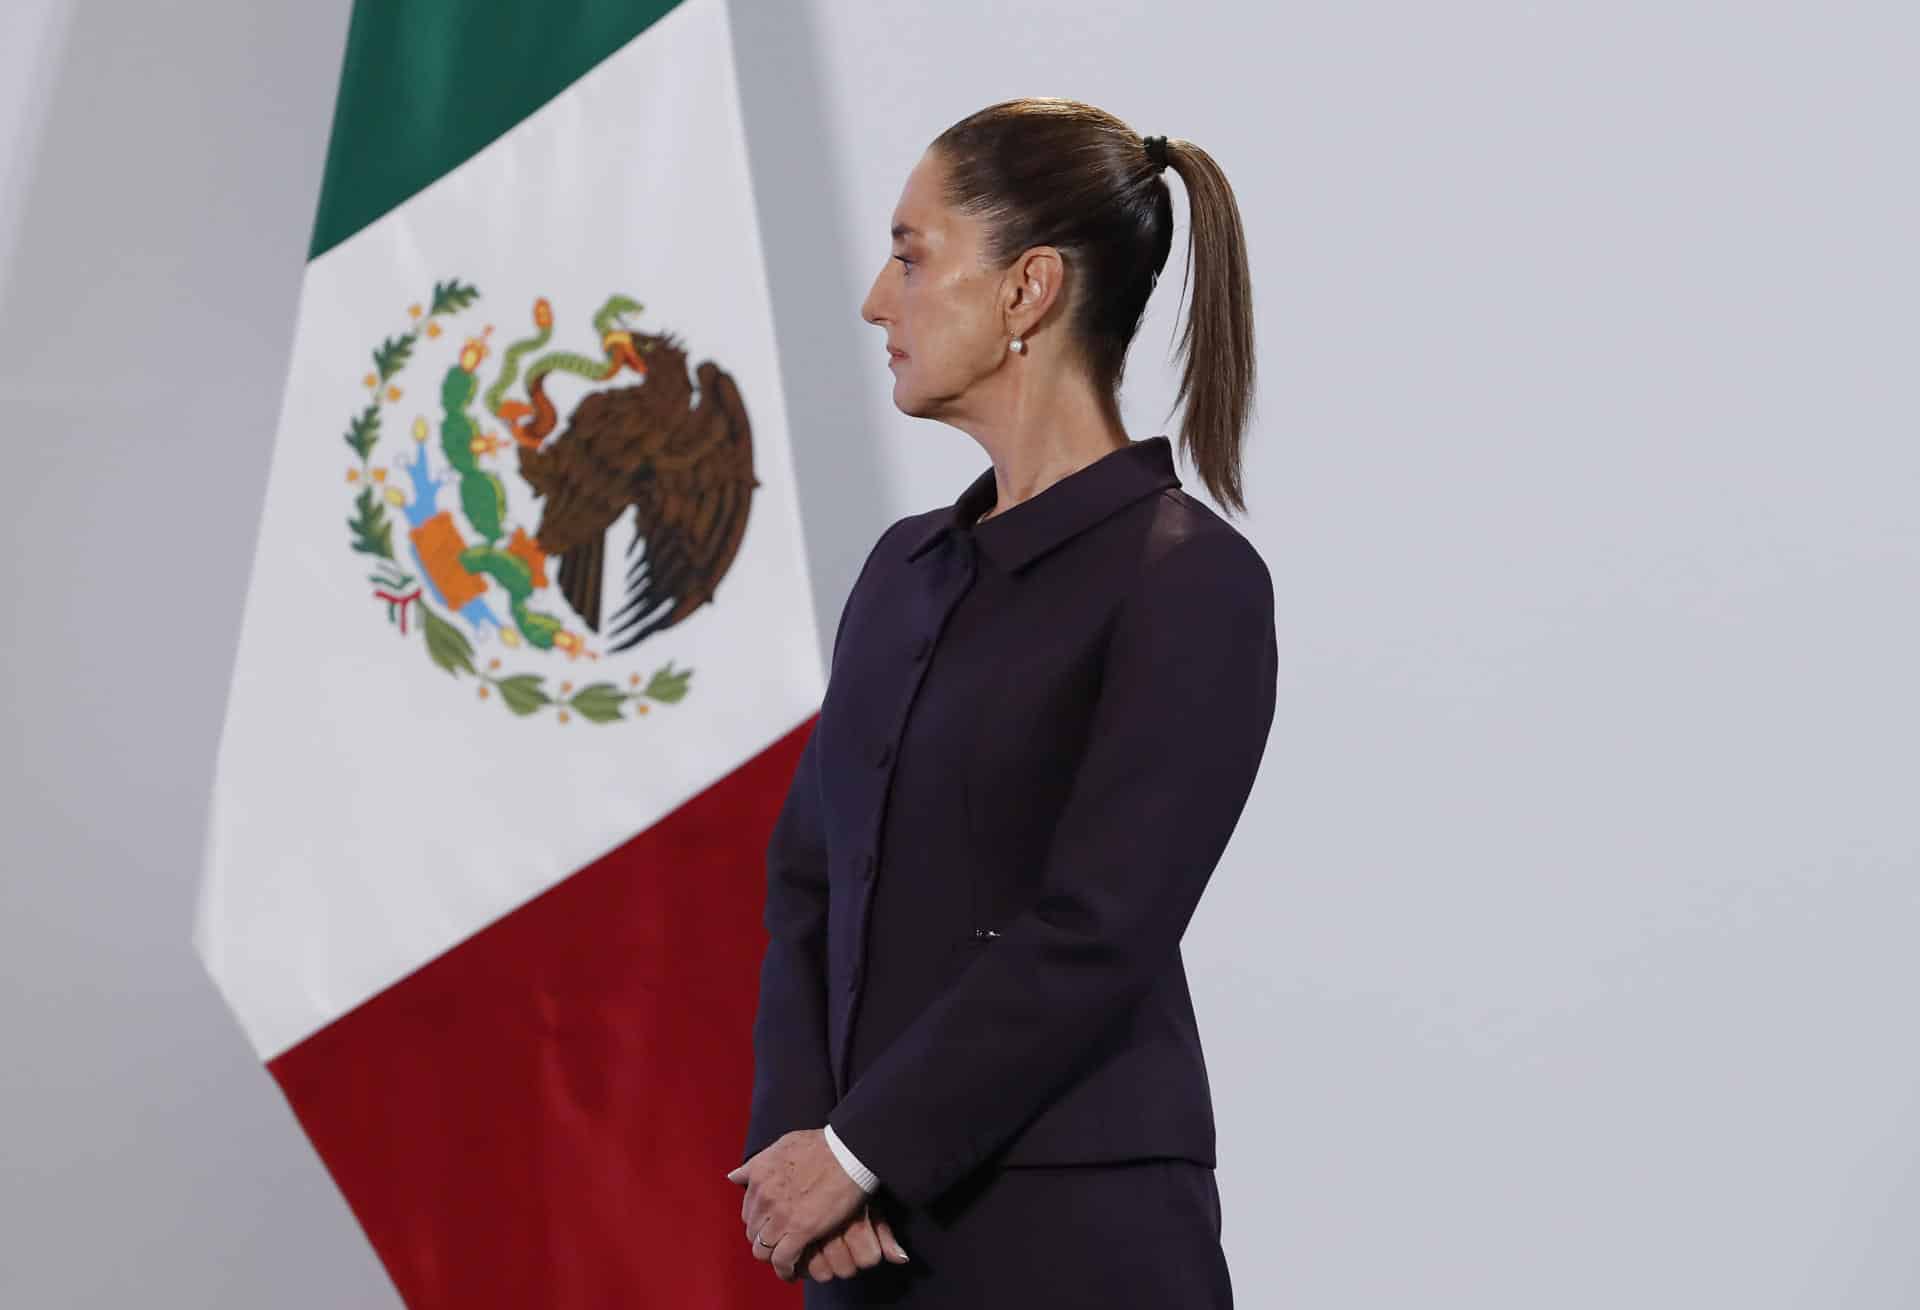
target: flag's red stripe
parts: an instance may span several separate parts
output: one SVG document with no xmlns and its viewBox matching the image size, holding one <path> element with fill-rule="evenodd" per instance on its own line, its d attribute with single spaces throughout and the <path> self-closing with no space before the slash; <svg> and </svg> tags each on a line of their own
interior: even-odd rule
<svg viewBox="0 0 1920 1310">
<path fill-rule="evenodd" d="M 740 1189 L 725 1179 L 743 1145 L 752 1073 L 750 1030 L 757 993 L 765 848 L 813 718 L 641 834 L 269 1062 L 269 1067 L 410 1308 L 429 1309 L 793 1306 L 799 1294 L 751 1257 L 739 1218 Z"/>
</svg>

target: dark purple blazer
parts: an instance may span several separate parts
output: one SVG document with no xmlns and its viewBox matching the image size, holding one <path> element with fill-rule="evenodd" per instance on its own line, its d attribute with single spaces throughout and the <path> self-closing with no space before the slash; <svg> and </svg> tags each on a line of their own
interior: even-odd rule
<svg viewBox="0 0 1920 1310">
<path fill-rule="evenodd" d="M 767 849 L 766 949 L 753 1037 L 756 1066 L 744 1160 L 788 1131 L 832 1125 L 847 1147 L 904 1203 L 925 1204 L 983 1164 L 1078 1163 L 1170 1155 L 1215 1164 L 1211 1094 L 1178 943 L 1250 794 L 1275 711 L 1277 656 L 1271 574 L 1249 541 L 1180 486 L 1168 438 L 1160 435 L 1112 452 L 983 524 L 972 521 L 997 501 L 990 467 L 949 507 L 900 519 L 880 536 L 839 619 L 826 695 Z"/>
</svg>

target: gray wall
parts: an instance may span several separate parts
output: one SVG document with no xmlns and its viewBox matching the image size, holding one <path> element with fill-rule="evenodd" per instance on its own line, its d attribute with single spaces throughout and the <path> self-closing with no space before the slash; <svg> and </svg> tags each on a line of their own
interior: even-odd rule
<svg viewBox="0 0 1920 1310">
<path fill-rule="evenodd" d="M 1877 4 L 1033 5 L 734 0 L 734 26 L 824 635 L 873 536 L 896 516 L 947 501 L 985 461 L 965 435 L 894 414 L 877 332 L 856 317 L 901 183 L 928 138 L 970 109 L 1014 93 L 1075 95 L 1217 153 L 1241 193 L 1257 286 L 1262 378 L 1244 525 L 1276 572 L 1283 700 L 1256 798 L 1187 942 L 1219 1108 L 1227 1245 L 1245 1306 L 1904 1307 L 1920 1302 L 1920 1066 L 1909 999 L 1920 990 L 1920 553 L 1916 370 L 1920 200 L 1911 160 L 1919 29 L 1909 5 Z M 9 424 L 0 906 L 0 1305 L 30 1307 L 375 1307 L 395 1298 L 349 1214 L 189 951 L 203 811 L 346 21 L 346 5 L 8 0 L 0 58 L 0 412 Z M 1128 417 L 1136 436 L 1166 430 L 1179 277 L 1164 278 L 1129 371 Z"/>
<path fill-rule="evenodd" d="M 66 27 L 41 67 L 46 89 L 22 187 L 5 197 L 15 239 L 0 316 L 0 410 L 8 422 L 4 696 L 8 747 L 0 768 L 0 948 L 8 983 L 0 998 L 0 1305 L 28 1310 L 398 1307 L 399 1301 L 355 1221 L 192 954 L 189 937 L 206 800 L 346 24 L 344 5 L 54 0 Z"/>
</svg>

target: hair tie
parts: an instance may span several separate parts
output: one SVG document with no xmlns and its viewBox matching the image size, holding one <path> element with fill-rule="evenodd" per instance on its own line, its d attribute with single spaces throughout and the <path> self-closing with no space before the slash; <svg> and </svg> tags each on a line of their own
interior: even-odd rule
<svg viewBox="0 0 1920 1310">
<path fill-rule="evenodd" d="M 1148 136 L 1142 139 L 1149 159 L 1155 164 L 1157 170 L 1164 169 L 1168 165 L 1167 145 L 1168 137 L 1163 136 Z"/>
</svg>

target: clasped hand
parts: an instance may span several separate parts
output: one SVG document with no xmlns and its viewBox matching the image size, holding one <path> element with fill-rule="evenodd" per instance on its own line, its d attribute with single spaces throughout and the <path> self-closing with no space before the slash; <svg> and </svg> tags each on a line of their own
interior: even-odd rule
<svg viewBox="0 0 1920 1310">
<path fill-rule="evenodd" d="M 755 1258 L 770 1263 L 782 1281 L 796 1281 L 802 1256 L 807 1256 L 807 1272 L 818 1281 L 850 1276 L 885 1259 L 898 1264 L 908 1259 L 885 1220 L 872 1215 L 865 1194 L 841 1166 L 826 1142 L 823 1128 L 788 1132 L 726 1175 L 728 1180 L 746 1186 L 741 1215 Z"/>
</svg>

